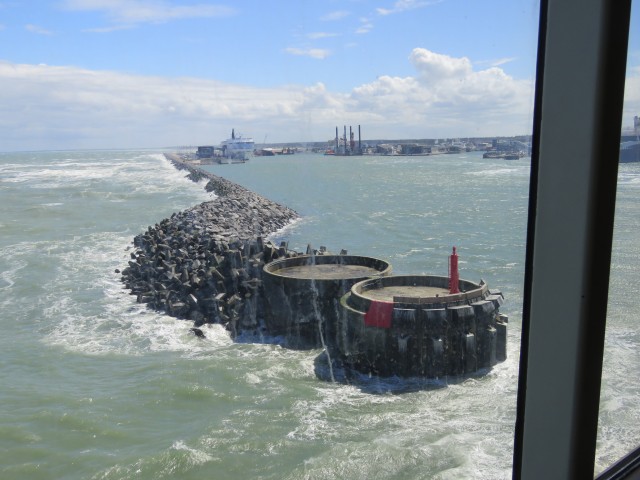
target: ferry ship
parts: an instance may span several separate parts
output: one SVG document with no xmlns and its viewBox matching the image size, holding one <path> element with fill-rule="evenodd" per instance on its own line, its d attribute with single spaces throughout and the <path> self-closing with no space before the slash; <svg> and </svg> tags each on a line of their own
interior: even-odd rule
<svg viewBox="0 0 640 480">
<path fill-rule="evenodd" d="M 222 153 L 223 157 L 234 160 L 241 160 L 246 161 L 248 156 L 254 149 L 254 139 L 249 137 L 243 137 L 240 133 L 237 137 L 233 128 L 231 138 L 229 138 L 221 143 Z"/>
</svg>

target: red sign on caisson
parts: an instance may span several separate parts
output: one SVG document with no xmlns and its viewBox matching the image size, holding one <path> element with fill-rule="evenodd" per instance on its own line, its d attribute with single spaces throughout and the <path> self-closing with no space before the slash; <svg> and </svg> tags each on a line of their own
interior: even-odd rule
<svg viewBox="0 0 640 480">
<path fill-rule="evenodd" d="M 394 306 L 393 302 L 378 301 L 372 300 L 369 308 L 364 317 L 365 326 L 384 328 L 391 328 L 392 316 Z"/>
</svg>

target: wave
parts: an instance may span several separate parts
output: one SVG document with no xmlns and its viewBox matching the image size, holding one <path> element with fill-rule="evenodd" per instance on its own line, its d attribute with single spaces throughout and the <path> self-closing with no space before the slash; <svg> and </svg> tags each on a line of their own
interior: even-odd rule
<svg viewBox="0 0 640 480">
<path fill-rule="evenodd" d="M 515 176 L 529 176 L 530 170 L 529 166 L 501 167 L 495 166 L 495 167 L 484 170 L 469 171 L 465 172 L 465 175 L 488 177 Z"/>
</svg>

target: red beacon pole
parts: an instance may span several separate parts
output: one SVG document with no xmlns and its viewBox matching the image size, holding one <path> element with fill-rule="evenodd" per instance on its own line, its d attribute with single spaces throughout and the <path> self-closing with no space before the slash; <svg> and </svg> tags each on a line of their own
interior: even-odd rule
<svg viewBox="0 0 640 480">
<path fill-rule="evenodd" d="M 452 254 L 449 258 L 449 294 L 455 294 L 460 293 L 459 288 L 458 256 L 456 253 L 456 248 L 454 245 Z"/>
</svg>

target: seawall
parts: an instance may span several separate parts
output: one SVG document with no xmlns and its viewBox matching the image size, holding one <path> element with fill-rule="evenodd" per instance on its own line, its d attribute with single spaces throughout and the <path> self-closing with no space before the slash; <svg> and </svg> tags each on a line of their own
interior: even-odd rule
<svg viewBox="0 0 640 480">
<path fill-rule="evenodd" d="M 206 190 L 216 194 L 216 198 L 173 215 L 152 226 L 134 238 L 134 250 L 126 268 L 121 273 L 123 282 L 139 302 L 178 318 L 192 320 L 195 327 L 208 323 L 222 323 L 234 334 L 258 329 L 263 308 L 261 291 L 263 266 L 274 259 L 295 256 L 296 252 L 289 251 L 284 244 L 279 246 L 263 239 L 299 217 L 295 211 L 265 198 L 234 183 L 188 164 L 175 154 L 164 154 L 177 169 L 189 171 L 187 177 L 196 182 L 207 179 Z"/>
<path fill-rule="evenodd" d="M 122 272 L 122 280 L 139 302 L 175 317 L 192 321 L 195 335 L 205 336 L 199 326 L 209 323 L 224 324 L 234 337 L 244 333 L 284 337 L 285 346 L 296 348 L 322 348 L 327 356 L 319 355 L 318 362 L 328 362 L 330 372 L 333 364 L 368 375 L 437 377 L 467 374 L 489 368 L 506 358 L 506 316 L 498 314 L 503 297 L 500 291 L 489 291 L 487 284 L 459 280 L 460 293 L 448 293 L 449 277 L 419 276 L 392 276 L 390 263 L 377 259 L 350 255 L 344 250 L 338 255 L 330 255 L 323 246 L 318 253 L 308 246 L 305 254 L 289 250 L 285 241 L 279 246 L 263 239 L 298 217 L 297 213 L 227 180 L 167 154 L 168 159 L 194 181 L 208 180 L 205 189 L 216 193 L 215 199 L 171 215 L 135 237 L 129 265 Z"/>
</svg>

